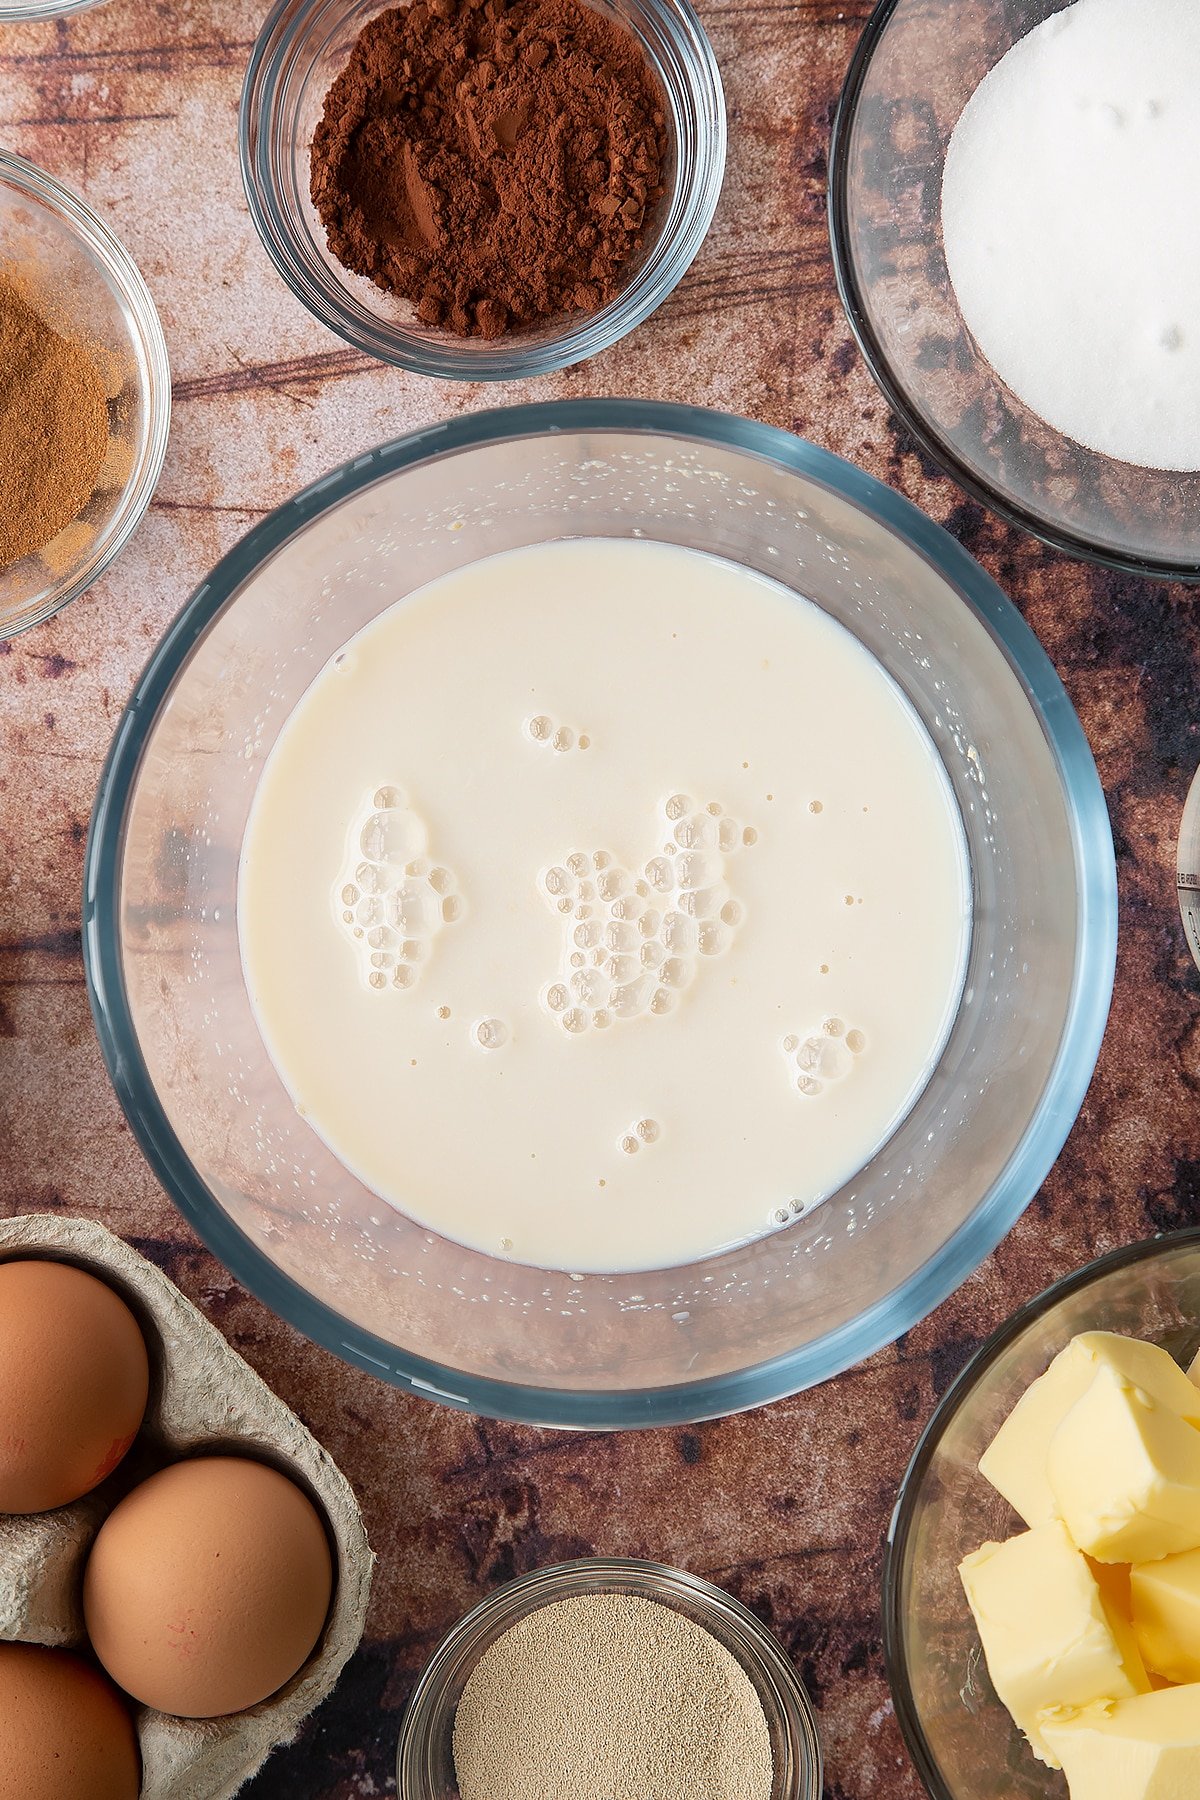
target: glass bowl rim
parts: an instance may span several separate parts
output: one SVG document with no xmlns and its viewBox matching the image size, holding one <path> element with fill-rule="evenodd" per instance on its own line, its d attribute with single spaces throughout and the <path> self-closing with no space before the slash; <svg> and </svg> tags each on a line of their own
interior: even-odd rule
<svg viewBox="0 0 1200 1800">
<path fill-rule="evenodd" d="M 1200 969 L 1200 909 L 1190 897 L 1196 893 L 1196 870 L 1200 860 L 1200 766 L 1191 779 L 1184 801 L 1177 840 L 1176 867 L 1176 888 L 1178 905 L 1185 938 L 1193 959 Z"/>
<path fill-rule="evenodd" d="M 1121 1246 L 1069 1272 L 1020 1306 L 983 1341 L 943 1395 L 918 1440 L 901 1482 L 887 1533 L 882 1581 L 882 1618 L 885 1667 L 901 1734 L 921 1779 L 933 1800 L 961 1800 L 945 1780 L 927 1739 L 909 1679 L 905 1632 L 901 1615 L 902 1580 L 921 1487 L 945 1432 L 989 1369 L 1024 1330 L 1069 1297 L 1083 1291 L 1108 1274 L 1146 1262 L 1176 1249 L 1200 1249 L 1200 1226 L 1190 1226 Z"/>
<path fill-rule="evenodd" d="M 596 1555 L 553 1564 L 502 1583 L 452 1625 L 440 1639 L 417 1679 L 402 1720 L 397 1752 L 397 1793 L 408 1797 L 412 1791 L 410 1759 L 416 1754 L 415 1734 L 439 1699 L 434 1685 L 480 1626 L 498 1623 L 502 1630 L 517 1618 L 572 1594 L 620 1591 L 609 1584 L 630 1577 L 639 1596 L 669 1605 L 654 1588 L 686 1596 L 708 1617 L 728 1616 L 753 1648 L 755 1660 L 794 1709 L 796 1719 L 785 1718 L 796 1749 L 806 1759 L 808 1780 L 794 1800 L 818 1800 L 823 1791 L 823 1755 L 815 1710 L 809 1694 L 782 1644 L 745 1604 L 731 1594 L 693 1572 L 647 1559 Z M 542 1589 L 544 1594 L 531 1609 L 521 1609 L 518 1602 Z"/>
<path fill-rule="evenodd" d="M 27 159 L 0 147 L 0 181 L 9 183 L 51 213 L 103 266 L 138 323 L 139 335 L 129 334 L 139 385 L 148 416 L 145 447 L 126 486 L 122 504 L 114 519 L 125 514 L 107 549 L 94 566 L 72 580 L 61 582 L 35 611 L 8 621 L 0 618 L 0 640 L 14 637 L 54 615 L 82 594 L 112 565 L 140 524 L 153 498 L 163 467 L 169 438 L 172 404 L 170 366 L 165 336 L 153 297 L 139 268 L 117 235 L 82 198 L 49 173 Z"/>
<path fill-rule="evenodd" d="M 19 4 L 9 5 L 0 0 L 0 25 L 29 23 L 73 15 L 100 4 L 103 0 L 22 0 Z"/>
<path fill-rule="evenodd" d="M 679 54 L 692 95 L 703 98 L 701 126 L 694 145 L 695 170 L 673 233 L 660 238 L 628 287 L 597 312 L 535 342 L 523 343 L 519 334 L 483 348 L 465 352 L 451 334 L 425 342 L 414 332 L 406 343 L 389 343 L 350 312 L 330 278 L 300 285 L 293 275 L 293 262 L 303 270 L 310 262 L 271 176 L 268 126 L 297 36 L 310 15 L 326 6 L 328 0 L 277 0 L 255 39 L 241 92 L 238 121 L 239 162 L 246 199 L 258 238 L 279 278 L 313 317 L 359 352 L 406 371 L 435 378 L 477 382 L 511 381 L 560 371 L 614 346 L 661 306 L 687 273 L 707 236 L 722 189 L 727 151 L 727 115 L 722 78 L 712 45 L 691 0 L 638 0 L 643 9 L 658 20 Z M 625 23 L 641 38 L 637 23 L 623 12 Z"/>
<path fill-rule="evenodd" d="M 1116 871 L 1106 802 L 1086 737 L 1053 665 L 1012 601 L 957 541 L 899 494 L 848 462 L 789 433 L 731 414 L 670 403 L 615 399 L 545 401 L 460 416 L 406 435 L 343 464 L 261 520 L 218 562 L 165 631 L 126 703 L 101 774 L 85 850 L 82 937 L 89 1001 L 108 1072 L 136 1139 L 170 1198 L 210 1249 L 257 1297 L 323 1347 L 378 1377 L 461 1409 L 540 1426 L 611 1429 L 692 1423 L 769 1403 L 826 1380 L 897 1339 L 955 1290 L 1012 1227 L 1052 1166 L 1079 1111 L 1099 1052 L 1111 996 L 1116 954 Z M 564 432 L 619 432 L 684 439 L 748 454 L 811 480 L 873 516 L 947 580 L 1004 653 L 1044 733 L 1057 765 L 1075 851 L 1078 936 L 1070 1004 L 1056 1058 L 1039 1102 L 1014 1152 L 973 1213 L 905 1283 L 829 1334 L 763 1363 L 694 1381 L 647 1389 L 559 1389 L 465 1374 L 398 1347 L 341 1317 L 276 1266 L 218 1205 L 186 1155 L 145 1068 L 125 991 L 117 934 L 124 819 L 145 744 L 163 702 L 196 641 L 249 577 L 316 516 L 380 479 L 443 453 Z"/>
<path fill-rule="evenodd" d="M 855 271 L 849 222 L 849 174 L 850 142 L 864 85 L 873 59 L 902 0 L 878 0 L 852 55 L 834 114 L 830 140 L 827 215 L 833 265 L 838 294 L 855 342 L 872 378 L 916 445 L 968 495 L 1005 521 L 1058 552 L 1121 572 L 1163 581 L 1200 582 L 1200 553 L 1186 563 L 1103 548 L 1083 533 L 1038 518 L 1013 497 L 975 473 L 921 417 L 893 371 L 892 365 L 872 324 Z"/>
</svg>

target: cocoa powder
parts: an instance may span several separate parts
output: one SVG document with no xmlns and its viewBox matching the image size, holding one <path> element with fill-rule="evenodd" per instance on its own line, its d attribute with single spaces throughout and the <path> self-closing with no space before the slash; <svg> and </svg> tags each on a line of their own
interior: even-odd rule
<svg viewBox="0 0 1200 1800">
<path fill-rule="evenodd" d="M 641 246 L 662 192 L 666 142 L 664 98 L 640 44 L 624 26 L 574 0 L 416 0 L 378 15 L 361 31 L 346 67 L 330 88 L 312 146 L 311 192 L 332 252 L 344 266 L 412 302 L 422 323 L 494 339 L 569 311 L 596 311 L 618 292 L 622 269 Z"/>
</svg>

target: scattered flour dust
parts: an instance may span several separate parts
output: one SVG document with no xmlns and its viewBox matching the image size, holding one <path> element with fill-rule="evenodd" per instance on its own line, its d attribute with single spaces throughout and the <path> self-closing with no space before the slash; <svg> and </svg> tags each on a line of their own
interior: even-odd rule
<svg viewBox="0 0 1200 1800">
<path fill-rule="evenodd" d="M 949 144 L 943 184 L 942 221 L 948 268 L 962 314 L 982 353 L 1016 395 L 1051 426 L 1086 447 L 1127 463 L 1165 470 L 1200 470 L 1200 4 L 1195 0 L 1077 0 L 1021 38 L 981 82 L 962 113 Z"/>
<path fill-rule="evenodd" d="M 485 1651 L 466 1685 L 454 1720 L 453 1753 L 461 1800 L 672 1800 L 770 1800 L 774 1776 L 769 1730 L 759 1697 L 739 1662 L 710 1632 L 665 1604 L 628 1594 L 578 1595 L 545 1605 L 516 1623 Z"/>
</svg>

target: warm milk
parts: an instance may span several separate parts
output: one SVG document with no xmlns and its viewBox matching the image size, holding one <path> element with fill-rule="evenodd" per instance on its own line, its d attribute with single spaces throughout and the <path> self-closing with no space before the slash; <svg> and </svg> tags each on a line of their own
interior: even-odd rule
<svg viewBox="0 0 1200 1800">
<path fill-rule="evenodd" d="M 944 772 L 916 715 L 870 653 L 818 608 L 759 576 L 713 558 L 646 541 L 572 540 L 506 553 L 441 579 L 382 614 L 329 663 L 296 708 L 265 767 L 245 839 L 238 918 L 247 980 L 268 1051 L 298 1106 L 347 1167 L 388 1201 L 443 1234 L 496 1255 L 571 1271 L 638 1269 L 689 1261 L 777 1227 L 836 1189 L 869 1159 L 925 1083 L 958 1002 L 968 929 L 969 887 L 962 831 Z"/>
</svg>

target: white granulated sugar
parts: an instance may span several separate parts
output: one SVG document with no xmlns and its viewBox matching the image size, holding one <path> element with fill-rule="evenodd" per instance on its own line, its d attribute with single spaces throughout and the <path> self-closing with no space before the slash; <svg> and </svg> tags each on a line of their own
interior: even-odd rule
<svg viewBox="0 0 1200 1800">
<path fill-rule="evenodd" d="M 1125 462 L 1163 470 L 1200 470 L 1200 0 L 1078 0 L 1021 39 L 982 81 L 965 108 L 950 141 L 943 184 L 942 215 L 947 265 L 963 316 L 983 355 L 1019 399 L 1058 431 L 1091 449 Z"/>
</svg>

